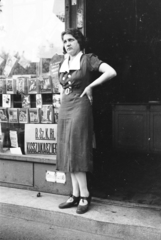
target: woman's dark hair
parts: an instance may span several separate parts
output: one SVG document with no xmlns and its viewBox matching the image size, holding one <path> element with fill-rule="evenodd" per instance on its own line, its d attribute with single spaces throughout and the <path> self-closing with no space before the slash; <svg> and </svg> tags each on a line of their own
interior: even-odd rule
<svg viewBox="0 0 161 240">
<path fill-rule="evenodd" d="M 79 29 L 74 28 L 70 28 L 66 30 L 67 31 L 62 32 L 61 37 L 63 42 L 63 39 L 64 35 L 69 34 L 73 36 L 78 42 L 80 46 L 80 50 L 83 50 L 85 47 L 86 42 L 86 38 L 85 37 Z M 64 47 L 63 48 L 64 53 L 66 53 L 66 51 Z"/>
</svg>

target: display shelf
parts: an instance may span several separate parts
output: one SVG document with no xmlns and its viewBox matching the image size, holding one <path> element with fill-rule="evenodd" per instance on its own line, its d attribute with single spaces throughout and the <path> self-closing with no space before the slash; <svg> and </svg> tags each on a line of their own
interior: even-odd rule
<svg viewBox="0 0 161 240">
<path fill-rule="evenodd" d="M 11 154 L 10 150 L 8 149 L 6 149 L 2 152 L 0 152 L 0 159 L 14 161 L 30 162 L 41 163 L 52 164 L 56 164 L 56 155 L 31 155 L 33 154 L 29 155 L 30 154 L 26 155 Z"/>
<path fill-rule="evenodd" d="M 29 87 L 31 88 L 31 76 L 24 75 L 24 77 L 19 75 L 15 76 L 13 76 L 14 82 L 14 90 L 9 94 L 11 102 L 10 107 L 4 107 L 4 100 L 7 95 L 7 90 L 10 87 L 5 83 L 6 79 L 3 79 L 3 83 L 6 87 L 6 91 L 4 88 L 0 96 L 0 106 L 2 110 L 4 109 L 7 117 L 7 121 L 3 122 L 2 119 L 0 120 L 2 133 L 4 133 L 4 138 L 3 147 L 11 148 L 10 135 L 9 135 L 10 131 L 16 131 L 18 139 L 18 146 L 21 148 L 22 154 L 25 154 L 24 148 L 25 128 L 25 124 L 46 124 L 44 123 L 51 124 L 56 124 L 58 116 L 58 109 L 54 110 L 55 106 L 54 105 L 54 99 L 53 95 L 55 95 L 59 102 L 59 93 L 52 92 L 53 90 L 50 86 L 51 92 L 45 91 L 45 87 L 43 88 L 41 83 L 42 93 L 39 86 L 40 82 L 38 76 L 36 79 L 36 90 L 33 92 L 29 91 Z M 50 112 L 49 121 L 45 121 L 42 117 L 42 109 L 45 109 L 45 106 L 49 106 L 51 110 Z M 19 111 L 22 109 L 26 109 L 28 112 L 28 116 L 27 120 L 23 122 L 19 120 L 19 114 L 23 111 Z M 26 80 L 22 83 L 23 87 L 21 88 L 25 89 L 25 93 L 17 90 L 16 82 L 16 76 L 21 80 Z M 35 122 L 31 121 L 30 112 L 35 109 L 37 112 L 39 121 Z M 41 96 L 42 107 L 37 108 L 36 96 L 38 93 L 40 98 Z M 18 116 L 17 120 L 13 119 L 14 117 L 12 113 L 17 112 L 17 116 Z M 12 78 L 11 77 L 8 82 L 7 80 L 8 84 Z M 20 90 L 21 85 L 18 85 Z M 7 155 L 12 153 L 8 152 Z M 29 102 L 25 102 L 26 99 Z M 56 118 L 54 115 L 56 112 Z"/>
</svg>

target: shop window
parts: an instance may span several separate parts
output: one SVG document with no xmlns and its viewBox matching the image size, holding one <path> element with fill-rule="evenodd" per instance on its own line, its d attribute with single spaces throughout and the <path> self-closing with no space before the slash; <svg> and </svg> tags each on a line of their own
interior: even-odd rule
<svg viewBox="0 0 161 240">
<path fill-rule="evenodd" d="M 56 131 L 58 116 L 59 99 L 60 95 L 57 71 L 52 72 L 52 66 L 58 70 L 58 60 L 62 61 L 62 47 L 61 34 L 65 29 L 65 0 L 53 1 L 55 0 L 39 0 L 41 1 L 29 0 L 15 1 L 5 0 L 1 17 L 1 23 L 3 26 L 0 30 L 0 126 L 3 138 L 0 137 L 0 141 L 3 140 L 4 151 L 10 150 L 10 148 L 20 148 L 23 154 L 55 155 L 56 135 Z M 48 135 L 53 137 L 47 139 Z M 54 146 L 54 150 L 51 150 L 52 146 Z M 29 142 L 27 146 L 27 141 Z"/>
</svg>

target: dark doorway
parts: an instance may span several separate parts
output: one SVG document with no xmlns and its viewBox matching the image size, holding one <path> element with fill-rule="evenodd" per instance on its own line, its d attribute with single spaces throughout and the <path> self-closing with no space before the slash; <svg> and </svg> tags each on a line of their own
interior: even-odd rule
<svg viewBox="0 0 161 240">
<path fill-rule="evenodd" d="M 99 58 L 106 62 L 115 68 L 118 74 L 116 78 L 97 88 L 94 92 L 94 105 L 93 107 L 97 147 L 94 151 L 94 173 L 92 177 L 92 187 L 94 195 L 105 198 L 122 199 L 130 201 L 145 202 L 143 199 L 146 195 L 150 196 L 147 203 L 158 204 L 161 202 L 161 196 L 159 183 L 161 166 L 160 157 L 143 153 L 114 152 L 112 144 L 112 104 L 118 103 L 148 103 L 148 101 L 161 101 L 161 70 L 160 66 L 161 60 L 161 0 L 147 0 L 143 1 L 135 0 L 88 0 L 86 3 L 86 34 L 89 40 L 87 52 L 93 52 L 99 56 Z M 135 194 L 145 193 L 137 198 Z"/>
</svg>

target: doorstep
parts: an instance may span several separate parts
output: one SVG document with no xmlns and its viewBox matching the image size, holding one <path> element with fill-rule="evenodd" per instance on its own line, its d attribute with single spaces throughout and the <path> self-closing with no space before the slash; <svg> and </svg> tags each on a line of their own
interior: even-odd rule
<svg viewBox="0 0 161 240">
<path fill-rule="evenodd" d="M 161 207 L 157 206 L 153 206 L 134 204 L 115 201 L 104 200 L 96 198 L 93 198 L 89 211 L 82 215 L 76 214 L 76 208 L 66 209 L 63 210 L 58 208 L 59 204 L 67 199 L 67 196 L 45 193 L 41 193 L 41 197 L 37 197 L 37 192 L 28 190 L 4 187 L 0 187 L 0 215 L 8 215 L 17 218 L 21 218 L 34 221 L 52 224 L 55 226 L 76 230 L 99 235 L 101 240 L 107 237 L 110 239 L 118 239 L 131 240 L 135 239 L 140 240 L 148 239 L 159 240 L 161 239 Z"/>
</svg>

